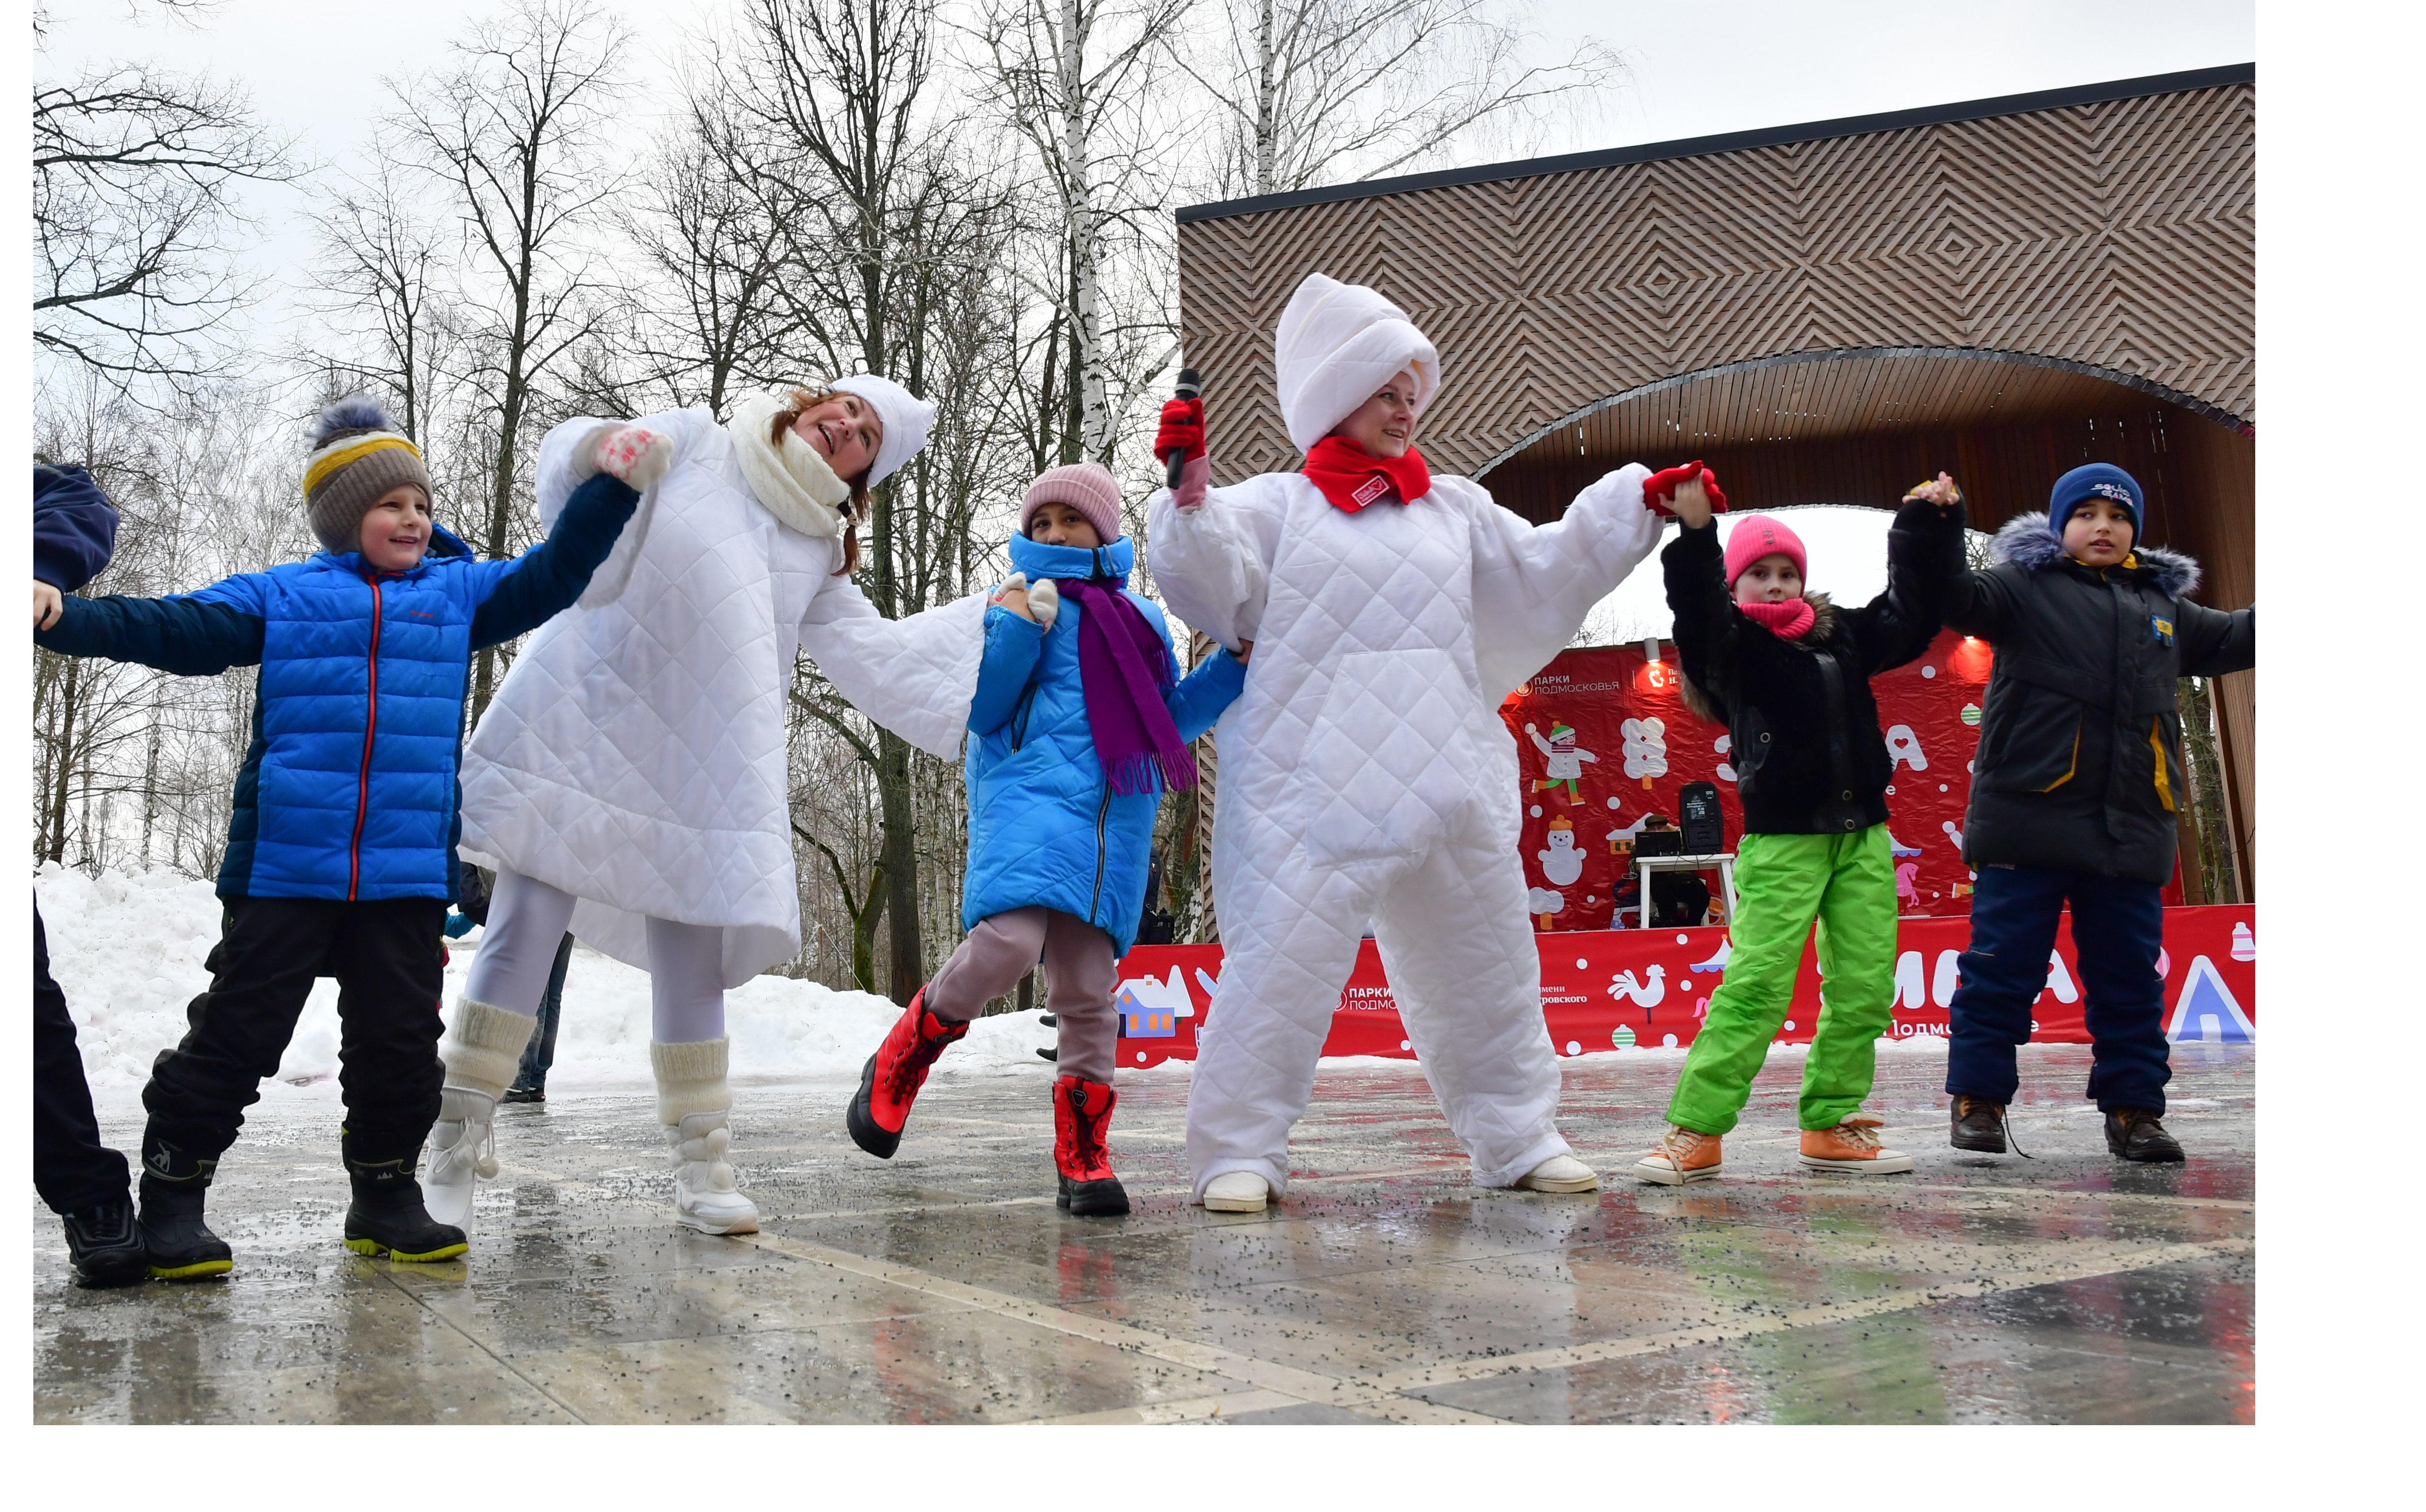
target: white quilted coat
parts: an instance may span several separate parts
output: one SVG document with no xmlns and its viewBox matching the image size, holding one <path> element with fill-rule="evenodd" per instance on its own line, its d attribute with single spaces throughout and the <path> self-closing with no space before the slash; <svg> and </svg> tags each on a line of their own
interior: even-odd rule
<svg viewBox="0 0 2426 1512">
<path fill-rule="evenodd" d="M 1480 1184 L 1505 1187 L 1568 1147 L 1554 1126 L 1561 1080 L 1539 1004 L 1539 971 L 1519 858 L 1518 769 L 1514 744 L 1496 711 L 1504 697 L 1567 644 L 1585 615 L 1658 544 L 1659 520 L 1641 503 L 1646 469 L 1630 465 L 1588 487 L 1558 523 L 1535 528 L 1464 477 L 1436 476 L 1423 499 L 1340 512 L 1300 475 L 1264 475 L 1209 493 L 1203 507 L 1183 514 L 1161 493 L 1149 510 L 1155 581 L 1173 612 L 1227 645 L 1254 642 L 1244 692 L 1215 728 L 1221 772 L 1212 865 L 1225 958 L 1189 1093 L 1188 1149 L 1196 1191 L 1228 1170 L 1252 1170 L 1285 1189 L 1287 1131 L 1307 1104 L 1318 1053 L 1369 919 L 1415 1050 Z"/>
<path fill-rule="evenodd" d="M 672 441 L 671 469 L 646 495 L 579 604 L 542 627 L 518 657 L 474 732 L 462 763 L 462 848 L 479 861 L 528 875 L 580 898 L 571 928 L 588 945 L 646 969 L 646 918 L 723 927 L 724 985 L 733 988 L 799 952 L 800 927 L 787 798 L 786 709 L 797 651 L 804 648 L 837 689 L 866 716 L 937 756 L 957 756 L 982 651 L 982 593 L 897 621 L 884 620 L 848 578 L 833 575 L 843 555 L 840 535 L 807 535 L 780 522 L 749 490 L 727 432 L 703 409 L 637 421 Z M 540 449 L 537 495 L 542 521 L 551 523 L 575 483 L 577 445 L 607 421 L 574 419 L 551 429 Z"/>
</svg>

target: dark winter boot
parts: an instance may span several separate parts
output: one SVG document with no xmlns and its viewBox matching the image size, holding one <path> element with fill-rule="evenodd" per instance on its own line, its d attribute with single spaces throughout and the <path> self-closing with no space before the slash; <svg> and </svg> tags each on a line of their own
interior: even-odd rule
<svg viewBox="0 0 2426 1512">
<path fill-rule="evenodd" d="M 2161 1125 L 2159 1114 L 2146 1110 L 2110 1110 L 2104 1117 L 2105 1137 L 2111 1154 L 2128 1161 L 2145 1163 L 2183 1163 L 2186 1157 L 2181 1147 Z"/>
<path fill-rule="evenodd" d="M 1056 1205 L 1077 1216 L 1125 1215 L 1131 1210 L 1124 1188 L 1109 1166 L 1106 1136 L 1118 1096 L 1111 1086 L 1063 1074 L 1053 1087 L 1056 1128 L 1055 1156 L 1060 1187 Z"/>
<path fill-rule="evenodd" d="M 1950 1106 L 1951 1126 L 1950 1144 L 1957 1149 L 2001 1154 L 2008 1152 L 2004 1105 L 1963 1095 L 1954 1095 Z"/>
<path fill-rule="evenodd" d="M 122 1198 L 112 1203 L 66 1213 L 62 1218 L 77 1286 L 101 1289 L 128 1286 L 150 1278 L 149 1261 L 137 1226 L 133 1202 Z"/>
<path fill-rule="evenodd" d="M 846 1119 L 849 1134 L 859 1148 L 880 1158 L 891 1158 L 898 1148 L 911 1107 L 930 1068 L 946 1047 L 967 1035 L 969 1023 L 943 1021 L 925 1008 L 923 986 L 864 1069 L 862 1084 L 849 1106 Z"/>
<path fill-rule="evenodd" d="M 203 1221 L 204 1201 L 209 1181 L 207 1168 L 201 1177 L 164 1181 L 147 1172 L 139 1183 L 141 1207 L 137 1227 L 151 1277 L 186 1282 L 223 1275 L 232 1270 L 232 1250 Z"/>
<path fill-rule="evenodd" d="M 428 1214 L 414 1172 L 420 1150 L 382 1160 L 367 1158 L 349 1133 L 344 1134 L 344 1159 L 353 1190 L 345 1223 L 344 1243 L 348 1249 L 372 1258 L 384 1255 L 396 1262 L 428 1263 L 455 1258 L 466 1252 L 468 1245 L 462 1229 L 435 1222 Z"/>
</svg>

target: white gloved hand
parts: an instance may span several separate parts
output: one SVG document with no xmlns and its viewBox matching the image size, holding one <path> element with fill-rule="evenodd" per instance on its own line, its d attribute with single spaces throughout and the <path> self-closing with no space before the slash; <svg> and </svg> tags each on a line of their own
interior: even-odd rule
<svg viewBox="0 0 2426 1512">
<path fill-rule="evenodd" d="M 608 432 L 596 442 L 591 458 L 597 471 L 615 476 L 636 491 L 644 492 L 663 477 L 671 463 L 672 447 L 668 437 L 638 426 L 624 426 Z"/>
<path fill-rule="evenodd" d="M 1040 579 L 1030 587 L 1024 571 L 1014 571 L 988 601 L 1039 625 L 1041 630 L 1049 631 L 1059 615 L 1059 590 L 1051 579 Z"/>
</svg>

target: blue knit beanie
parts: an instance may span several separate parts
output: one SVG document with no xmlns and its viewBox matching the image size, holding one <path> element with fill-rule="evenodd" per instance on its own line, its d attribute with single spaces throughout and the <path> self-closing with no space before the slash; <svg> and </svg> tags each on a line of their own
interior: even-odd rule
<svg viewBox="0 0 2426 1512">
<path fill-rule="evenodd" d="M 2127 472 L 2111 464 L 2093 463 L 2073 469 L 2061 476 L 2052 488 L 2048 511 L 2050 532 L 2060 539 L 2075 507 L 2090 497 L 2103 497 L 2124 506 L 2130 517 L 2135 543 L 2143 532 L 2143 498 L 2140 486 Z"/>
</svg>

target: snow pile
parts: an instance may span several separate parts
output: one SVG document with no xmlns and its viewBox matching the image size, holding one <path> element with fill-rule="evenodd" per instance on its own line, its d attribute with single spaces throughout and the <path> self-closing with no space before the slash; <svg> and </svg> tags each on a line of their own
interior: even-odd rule
<svg viewBox="0 0 2426 1512">
<path fill-rule="evenodd" d="M 184 1036 L 187 1004 L 208 986 L 207 956 L 218 939 L 222 909 L 210 884 L 164 870 L 89 877 L 46 863 L 36 878 L 54 974 L 66 995 L 93 1093 L 105 1103 L 135 1101 L 156 1055 Z M 727 995 L 734 1077 L 853 1080 L 899 1011 L 880 996 L 764 975 Z M 577 945 L 570 963 L 550 1088 L 649 1085 L 650 987 L 645 973 Z M 982 1019 L 937 1067 L 938 1077 L 1043 1070 L 1033 1049 L 1054 1042 L 1034 1011 Z M 336 982 L 323 978 L 314 989 L 277 1074 L 277 1081 L 333 1097 L 340 1039 Z M 444 1002 L 451 1013 L 477 951 L 479 931 L 450 944 Z"/>
</svg>

